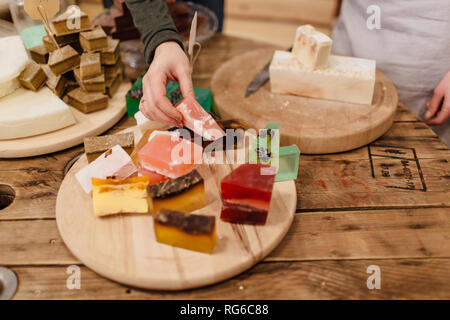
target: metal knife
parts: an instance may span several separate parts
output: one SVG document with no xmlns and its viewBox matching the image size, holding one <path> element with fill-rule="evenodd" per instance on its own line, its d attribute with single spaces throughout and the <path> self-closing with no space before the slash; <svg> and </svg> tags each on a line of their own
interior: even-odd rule
<svg viewBox="0 0 450 320">
<path fill-rule="evenodd" d="M 245 94 L 245 98 L 249 97 L 251 95 L 255 92 L 269 80 L 269 72 L 270 60 L 264 67 L 253 79 L 248 86 Z M 288 49 L 288 51 L 292 51 L 292 47 Z"/>
</svg>

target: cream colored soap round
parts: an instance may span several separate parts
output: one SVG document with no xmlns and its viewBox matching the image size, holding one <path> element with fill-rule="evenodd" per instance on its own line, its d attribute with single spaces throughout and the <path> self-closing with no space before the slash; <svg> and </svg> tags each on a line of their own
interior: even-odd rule
<svg viewBox="0 0 450 320">
<path fill-rule="evenodd" d="M 17 78 L 26 66 L 29 60 L 27 52 L 19 35 L 0 38 L 0 98 L 14 92 L 20 85 Z"/>
</svg>

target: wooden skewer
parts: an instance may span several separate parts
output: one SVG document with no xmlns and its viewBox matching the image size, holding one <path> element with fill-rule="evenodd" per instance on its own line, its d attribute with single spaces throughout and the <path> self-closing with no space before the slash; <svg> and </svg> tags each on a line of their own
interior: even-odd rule
<svg viewBox="0 0 450 320">
<path fill-rule="evenodd" d="M 47 15 L 44 8 L 43 9 L 42 5 L 38 5 L 37 8 L 38 11 L 41 16 L 42 20 L 44 24 L 44 27 L 49 37 L 52 41 L 55 46 L 59 49 L 60 47 L 56 41 L 56 40 L 54 37 L 52 32 L 51 31 Z"/>
</svg>

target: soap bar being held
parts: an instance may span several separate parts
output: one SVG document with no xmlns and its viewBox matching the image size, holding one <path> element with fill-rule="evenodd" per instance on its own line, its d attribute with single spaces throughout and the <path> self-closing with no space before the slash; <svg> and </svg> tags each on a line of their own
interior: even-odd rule
<svg viewBox="0 0 450 320">
<path fill-rule="evenodd" d="M 215 220 L 215 216 L 208 216 L 192 214 L 188 214 L 171 210 L 161 209 L 154 218 L 154 227 L 156 240 L 161 243 L 190 250 L 212 254 L 215 246 L 217 240 Z"/>
<path fill-rule="evenodd" d="M 213 141 L 225 136 L 225 133 L 216 122 L 209 113 L 206 112 L 198 102 L 194 99 L 189 99 L 185 98 L 179 102 L 176 108 L 182 115 L 183 119 L 183 125 L 204 138 Z"/>
<path fill-rule="evenodd" d="M 146 187 L 148 183 L 148 177 L 143 176 L 141 177 L 135 177 L 121 180 L 115 179 L 104 179 L 92 178 L 93 192 L 93 202 L 94 214 L 97 216 L 104 216 L 122 213 L 148 213 L 149 207 L 146 191 Z"/>
<path fill-rule="evenodd" d="M 89 164 L 76 173 L 76 178 L 85 192 L 88 193 L 92 190 L 92 178 L 106 179 L 110 178 L 115 179 L 125 179 L 131 176 L 137 172 L 137 169 L 128 153 L 123 148 L 117 145 L 105 152 L 94 161 Z"/>
<path fill-rule="evenodd" d="M 47 75 L 42 69 L 35 61 L 31 60 L 25 69 L 19 77 L 19 81 L 22 86 L 30 90 L 35 91 L 39 90 L 44 84 L 47 79 Z"/>
<path fill-rule="evenodd" d="M 293 46 L 292 55 L 295 58 L 307 68 L 312 69 L 324 68 L 328 66 L 328 61 L 331 50 L 332 40 L 326 35 L 318 31 L 311 25 L 305 25 L 297 28 Z"/>
<path fill-rule="evenodd" d="M 221 195 L 223 200 L 223 204 L 221 212 L 221 219 L 224 221 L 235 223 L 261 225 L 265 224 L 269 210 L 276 171 L 276 168 L 258 163 L 256 164 L 244 164 L 235 169 L 221 181 Z"/>
</svg>

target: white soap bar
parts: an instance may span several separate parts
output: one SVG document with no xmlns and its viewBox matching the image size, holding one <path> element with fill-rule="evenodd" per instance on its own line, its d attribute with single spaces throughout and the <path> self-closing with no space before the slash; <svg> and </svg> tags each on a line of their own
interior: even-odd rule
<svg viewBox="0 0 450 320">
<path fill-rule="evenodd" d="M 293 45 L 292 53 L 294 58 L 304 65 L 307 68 L 311 69 L 324 68 L 328 66 L 328 62 L 331 50 L 332 40 L 325 34 L 316 30 L 310 25 L 305 25 L 297 28 L 296 34 Z"/>
<path fill-rule="evenodd" d="M 102 154 L 98 158 L 76 173 L 76 178 L 85 192 L 88 193 L 92 190 L 92 178 L 107 179 L 107 178 L 122 179 L 126 179 L 138 171 L 133 161 L 126 151 L 119 145 L 117 145 Z"/>
<path fill-rule="evenodd" d="M 20 74 L 25 68 L 28 63 L 29 58 L 22 42 L 20 36 L 12 36 L 0 38 L 0 98 L 11 93 L 20 86 L 20 85 L 17 79 Z"/>
<path fill-rule="evenodd" d="M 141 131 L 143 133 L 148 130 L 162 130 L 166 129 L 170 127 L 169 125 L 154 121 L 149 119 L 140 111 L 138 111 L 134 116 L 136 120 L 137 124 L 137 125 Z"/>
<path fill-rule="evenodd" d="M 0 140 L 5 139 L 13 139 L 37 135 L 57 130 L 76 123 L 76 122 L 69 107 L 49 89 L 45 87 L 36 92 L 22 88 L 17 89 L 15 92 L 7 96 L 0 98 Z"/>
<path fill-rule="evenodd" d="M 274 55 L 269 69 L 270 75 L 271 90 L 273 93 L 290 94 L 309 97 L 362 104 L 371 104 L 374 90 L 375 82 L 376 62 L 372 60 L 340 56 L 330 55 L 329 60 L 329 65 L 326 69 L 311 70 L 306 68 L 295 59 L 292 59 L 292 53 L 284 51 L 276 51 Z"/>
</svg>

